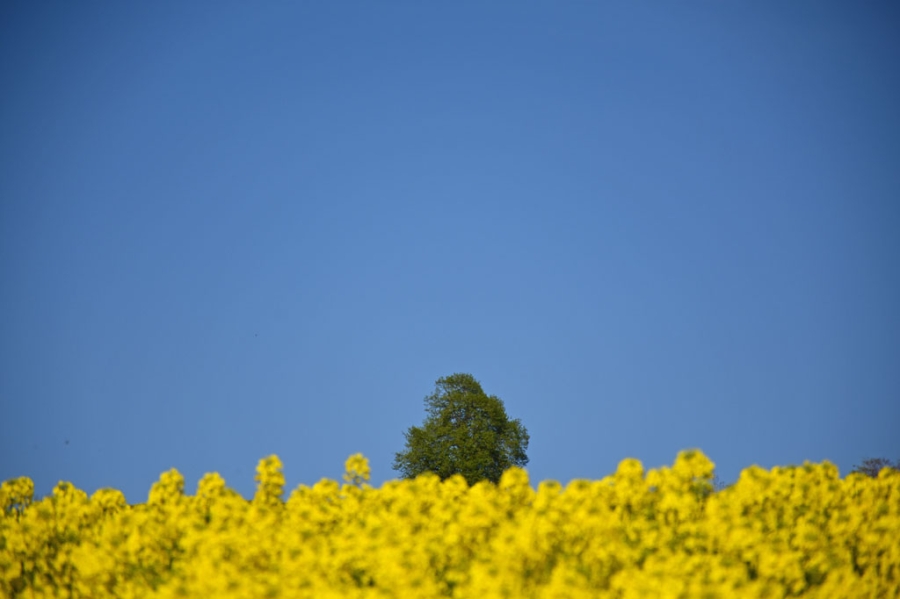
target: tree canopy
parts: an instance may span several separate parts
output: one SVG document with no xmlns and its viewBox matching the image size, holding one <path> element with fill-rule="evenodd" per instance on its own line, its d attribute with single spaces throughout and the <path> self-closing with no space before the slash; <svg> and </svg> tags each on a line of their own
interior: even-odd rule
<svg viewBox="0 0 900 599">
<path fill-rule="evenodd" d="M 396 453 L 393 468 L 401 473 L 404 478 L 413 478 L 425 472 L 432 472 L 444 479 L 460 473 L 470 485 L 481 480 L 498 482 L 503 472 L 511 466 L 525 466 L 529 460 L 526 454 L 529 438 L 528 432 L 518 419 L 509 420 L 502 401 L 496 396 L 486 394 L 477 380 L 470 374 L 459 373 L 436 380 L 435 392 L 425 398 L 426 418 L 421 427 L 412 426 L 405 432 L 406 450 Z"/>
</svg>

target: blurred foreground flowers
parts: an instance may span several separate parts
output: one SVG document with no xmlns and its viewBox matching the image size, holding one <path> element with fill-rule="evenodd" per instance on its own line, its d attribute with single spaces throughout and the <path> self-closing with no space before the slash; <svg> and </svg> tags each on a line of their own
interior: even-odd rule
<svg viewBox="0 0 900 599">
<path fill-rule="evenodd" d="M 275 455 L 261 460 L 257 470 L 257 492 L 249 502 L 228 487 L 217 473 L 203 476 L 194 496 L 184 494 L 184 478 L 175 469 L 164 473 L 151 489 L 146 504 L 130 506 L 118 490 L 101 490 L 91 495 L 61 482 L 50 496 L 35 502 L 33 482 L 25 477 L 4 482 L 0 488 L 0 597 L 223 597 L 227 598 L 432 597 L 595 597 L 900 597 L 900 472 L 885 469 L 877 478 L 854 474 L 840 480 L 836 467 L 827 463 L 769 470 L 748 467 L 733 486 L 714 493 L 711 484 L 713 465 L 701 452 L 682 452 L 672 467 L 645 472 L 638 460 L 623 460 L 615 474 L 599 481 L 577 480 L 565 486 L 547 480 L 532 488 L 525 470 L 510 468 L 497 486 L 485 482 L 469 487 L 461 476 L 441 481 L 431 474 L 370 488 L 368 460 L 358 454 L 348 458 L 343 484 L 329 479 L 293 490 L 285 502 L 280 460 Z"/>
</svg>

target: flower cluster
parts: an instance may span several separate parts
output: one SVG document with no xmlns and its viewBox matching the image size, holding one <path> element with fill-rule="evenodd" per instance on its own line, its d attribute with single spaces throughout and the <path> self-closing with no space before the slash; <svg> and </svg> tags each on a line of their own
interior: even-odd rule
<svg viewBox="0 0 900 599">
<path fill-rule="evenodd" d="M 370 487 L 368 461 L 359 454 L 349 457 L 343 484 L 326 478 L 311 487 L 299 485 L 284 501 L 284 479 L 278 457 L 263 458 L 257 469 L 258 490 L 250 502 L 231 490 L 217 473 L 203 476 L 194 495 L 185 495 L 183 477 L 172 469 L 153 484 L 146 504 L 128 505 L 120 491 L 102 489 L 91 496 L 63 482 L 48 497 L 35 501 L 32 482 L 27 477 L 3 482 L 0 493 L 0 597 L 174 598 L 179 597 L 271 598 L 404 597 L 678 598 L 703 597 L 900 597 L 900 473 L 885 468 L 877 478 L 854 474 L 842 479 L 830 463 L 771 469 L 747 468 L 733 486 L 714 492 L 711 483 L 713 464 L 700 452 L 683 452 L 671 466 L 648 471 L 636 460 L 624 460 L 613 475 L 597 481 L 575 480 L 565 486 L 546 480 L 533 489 L 524 469 L 510 468 L 496 485 L 484 481 L 470 487 L 460 475 L 443 481 L 431 474 Z"/>
</svg>

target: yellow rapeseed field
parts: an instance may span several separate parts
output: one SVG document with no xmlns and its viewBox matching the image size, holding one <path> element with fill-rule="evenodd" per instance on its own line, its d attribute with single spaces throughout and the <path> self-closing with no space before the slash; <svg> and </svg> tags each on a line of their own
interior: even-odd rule
<svg viewBox="0 0 900 599">
<path fill-rule="evenodd" d="M 275 455 L 258 463 L 256 495 L 249 502 L 228 487 L 217 473 L 203 476 L 194 495 L 184 494 L 184 478 L 174 469 L 162 474 L 143 505 L 128 505 L 119 491 L 103 489 L 89 496 L 69 483 L 59 483 L 51 495 L 35 502 L 33 482 L 25 477 L 4 482 L 0 491 L 0 597 L 168 598 L 298 598 L 451 597 L 481 599 L 500 597 L 592 598 L 819 597 L 900 597 L 900 472 L 884 469 L 876 479 L 854 474 L 841 479 L 835 466 L 827 463 L 773 469 L 747 468 L 734 485 L 714 493 L 710 485 L 714 464 L 700 452 L 682 452 L 672 466 L 645 472 L 638 460 L 623 460 L 614 474 L 601 480 L 576 480 L 564 486 L 548 480 L 533 488 L 524 469 L 507 470 L 499 484 L 481 483 L 469 487 L 461 476 L 442 481 L 432 474 L 370 488 L 368 462 L 360 454 L 348 458 L 343 484 L 329 479 L 293 490 L 285 502 L 282 464 Z"/>
</svg>

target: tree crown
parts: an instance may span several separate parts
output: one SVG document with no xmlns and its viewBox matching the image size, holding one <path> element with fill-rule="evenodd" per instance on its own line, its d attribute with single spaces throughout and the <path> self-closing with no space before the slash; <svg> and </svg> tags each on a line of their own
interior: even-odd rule
<svg viewBox="0 0 900 599">
<path fill-rule="evenodd" d="M 529 437 L 527 431 L 518 419 L 509 420 L 502 401 L 498 397 L 486 394 L 477 380 L 470 374 L 459 373 L 437 379 L 434 392 L 425 398 L 426 418 L 421 427 L 410 427 L 405 433 L 406 449 L 396 454 L 393 467 L 408 479 L 429 471 L 444 479 L 459 473 L 471 484 L 483 480 L 498 482 L 503 472 L 511 466 L 526 466 L 528 459 L 526 453 Z"/>
</svg>

